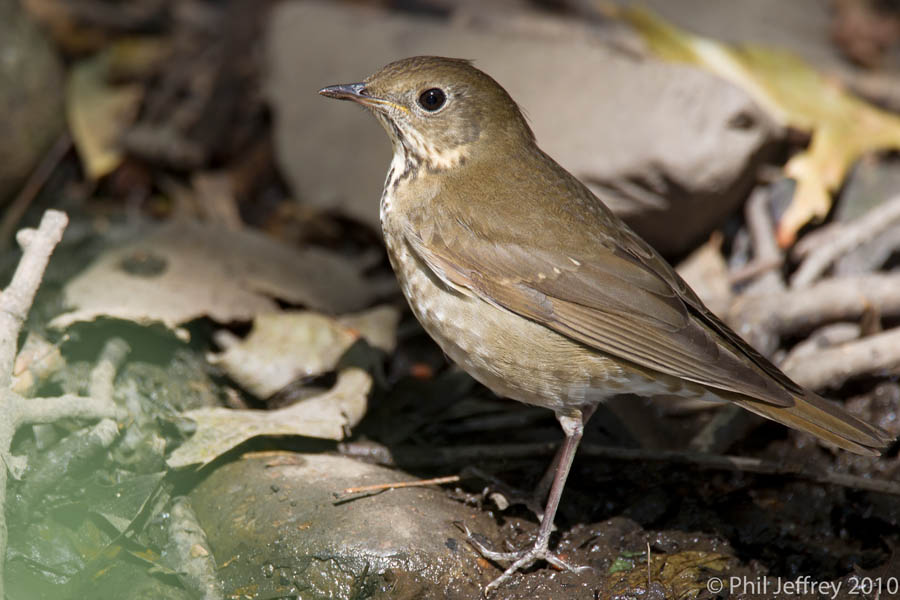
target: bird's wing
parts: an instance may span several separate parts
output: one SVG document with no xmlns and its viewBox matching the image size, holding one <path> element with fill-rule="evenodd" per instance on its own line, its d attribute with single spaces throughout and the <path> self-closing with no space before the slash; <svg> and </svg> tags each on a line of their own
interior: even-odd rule
<svg viewBox="0 0 900 600">
<path fill-rule="evenodd" d="M 411 219 L 403 234 L 412 251 L 441 279 L 451 286 L 467 289 L 484 300 L 538 322 L 578 342 L 633 363 L 709 387 L 745 395 L 775 406 L 791 406 L 802 390 L 712 314 L 668 264 L 635 234 L 603 207 L 599 218 L 606 221 L 590 248 L 578 247 L 563 230 L 554 235 L 509 234 L 519 228 L 507 227 L 493 232 L 485 229 L 485 220 L 463 212 L 420 227 Z M 597 211 L 593 209 L 586 225 L 599 225 Z"/>
</svg>

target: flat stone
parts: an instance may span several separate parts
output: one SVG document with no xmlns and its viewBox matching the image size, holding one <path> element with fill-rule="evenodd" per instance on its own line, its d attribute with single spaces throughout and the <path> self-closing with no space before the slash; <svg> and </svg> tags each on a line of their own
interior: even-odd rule
<svg viewBox="0 0 900 600">
<path fill-rule="evenodd" d="M 444 21 L 343 5 L 329 5 L 306 0 L 280 3 L 273 11 L 268 32 L 268 95 L 276 116 L 275 139 L 280 167 L 300 200 L 323 208 L 334 209 L 378 227 L 378 201 L 391 153 L 389 140 L 374 119 L 364 111 L 316 96 L 316 90 L 327 85 L 360 81 L 388 62 L 411 55 L 432 54 L 469 58 L 500 82 L 524 109 L 542 148 L 587 184 L 662 252 L 680 253 L 700 240 L 742 201 L 752 182 L 755 167 L 767 146 L 780 132 L 743 91 L 695 67 L 636 58 L 584 35 L 584 24 L 571 23 L 573 36 L 560 35 L 564 25 L 555 24 L 556 34 L 536 37 L 521 30 L 499 31 L 467 25 L 467 19 Z"/>
<path fill-rule="evenodd" d="M 246 457 L 218 468 L 190 493 L 190 501 L 209 539 L 227 594 L 249 593 L 252 597 L 351 598 L 478 598 L 483 585 L 499 572 L 476 554 L 454 522 L 463 522 L 479 533 L 496 533 L 497 527 L 482 510 L 450 500 L 443 491 L 432 486 L 397 489 L 336 503 L 336 494 L 349 487 L 411 480 L 410 475 L 343 457 L 320 454 L 271 453 Z"/>
</svg>

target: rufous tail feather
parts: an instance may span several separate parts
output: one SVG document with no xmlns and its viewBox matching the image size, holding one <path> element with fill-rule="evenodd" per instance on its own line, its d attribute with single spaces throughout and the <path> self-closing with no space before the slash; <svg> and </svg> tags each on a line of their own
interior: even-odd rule
<svg viewBox="0 0 900 600">
<path fill-rule="evenodd" d="M 855 417 L 836 405 L 811 392 L 802 397 L 795 397 L 795 404 L 790 407 L 775 406 L 741 397 L 732 398 L 735 403 L 750 411 L 795 429 L 802 430 L 851 452 L 866 455 L 878 455 L 895 440 L 890 434 Z"/>
</svg>

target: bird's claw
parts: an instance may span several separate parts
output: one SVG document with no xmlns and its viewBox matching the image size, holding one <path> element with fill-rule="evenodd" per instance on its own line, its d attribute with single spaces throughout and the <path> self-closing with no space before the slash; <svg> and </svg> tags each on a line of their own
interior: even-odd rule
<svg viewBox="0 0 900 600">
<path fill-rule="evenodd" d="M 528 568 L 536 562 L 542 560 L 561 570 L 580 572 L 592 568 L 588 566 L 576 566 L 569 563 L 550 551 L 546 541 L 539 540 L 529 549 L 510 552 L 498 552 L 488 548 L 474 537 L 472 533 L 464 523 L 459 523 L 466 535 L 468 542 L 485 558 L 493 562 L 504 566 L 508 565 L 505 571 L 498 577 L 489 583 L 484 589 L 485 598 L 517 572 Z"/>
</svg>

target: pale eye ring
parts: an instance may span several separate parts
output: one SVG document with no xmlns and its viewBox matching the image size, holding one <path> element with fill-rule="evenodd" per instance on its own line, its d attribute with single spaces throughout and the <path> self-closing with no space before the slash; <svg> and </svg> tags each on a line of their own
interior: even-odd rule
<svg viewBox="0 0 900 600">
<path fill-rule="evenodd" d="M 418 104 L 425 110 L 431 112 L 439 110 L 446 102 L 446 94 L 440 88 L 431 88 L 421 93 L 418 99 Z"/>
</svg>

